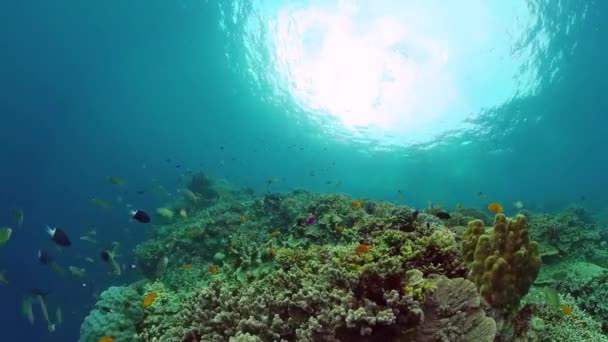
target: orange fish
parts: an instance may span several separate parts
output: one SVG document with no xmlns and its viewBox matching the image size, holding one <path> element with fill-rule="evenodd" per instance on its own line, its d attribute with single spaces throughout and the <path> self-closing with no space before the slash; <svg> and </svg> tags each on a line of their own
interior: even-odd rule
<svg viewBox="0 0 608 342">
<path fill-rule="evenodd" d="M 186 270 L 188 270 L 192 268 L 194 266 L 191 264 L 185 264 L 181 266 L 181 269 Z"/>
<path fill-rule="evenodd" d="M 363 201 L 357 201 L 359 200 L 355 201 L 354 201 L 351 203 L 352 207 L 357 207 L 355 208 L 361 207 L 363 203 L 361 202 Z"/>
<path fill-rule="evenodd" d="M 361 254 L 368 253 L 371 247 L 369 244 L 360 243 L 355 249 L 355 250 L 357 254 Z"/>
<path fill-rule="evenodd" d="M 214 275 L 218 274 L 219 273 L 219 269 L 215 266 L 213 265 L 209 265 L 208 268 L 209 272 L 213 274 Z"/>
<path fill-rule="evenodd" d="M 243 216 L 241 216 L 239 220 L 240 220 L 241 223 L 243 223 L 247 221 L 247 218 Z"/>
<path fill-rule="evenodd" d="M 277 237 L 280 233 L 279 231 L 273 231 L 268 234 L 272 237 Z"/>
<path fill-rule="evenodd" d="M 155 292 L 151 292 L 145 295 L 143 300 L 143 304 L 145 308 L 148 307 L 153 304 L 158 295 L 158 293 L 154 291 Z"/>
<path fill-rule="evenodd" d="M 109 336 L 103 336 L 99 338 L 98 342 L 115 342 L 115 339 L 113 337 Z"/>
<path fill-rule="evenodd" d="M 495 202 L 488 204 L 488 210 L 494 213 L 502 213 L 503 211 L 503 206 L 500 204 L 496 202 Z"/>
<path fill-rule="evenodd" d="M 269 250 L 269 255 L 274 258 L 276 254 L 276 249 L 272 247 Z"/>
<path fill-rule="evenodd" d="M 573 310 L 571 307 L 565 304 L 562 304 L 561 307 L 560 306 L 562 312 L 567 315 L 572 317 L 574 315 Z"/>
<path fill-rule="evenodd" d="M 342 233 L 343 229 L 344 231 L 344 226 L 340 225 L 336 227 L 336 232 L 338 233 Z"/>
</svg>

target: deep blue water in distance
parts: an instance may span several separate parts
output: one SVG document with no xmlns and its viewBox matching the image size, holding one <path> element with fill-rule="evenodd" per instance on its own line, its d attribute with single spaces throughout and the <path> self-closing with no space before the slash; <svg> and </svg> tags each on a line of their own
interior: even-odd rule
<svg viewBox="0 0 608 342">
<path fill-rule="evenodd" d="M 324 124 L 298 117 L 301 110 L 282 102 L 261 101 L 260 94 L 266 85 L 252 86 L 244 47 L 245 33 L 235 25 L 222 28 L 221 20 L 247 14 L 248 6 L 233 7 L 229 2 L 148 0 L 114 1 L 60 1 L 6 0 L 0 3 L 0 125 L 0 226 L 15 224 L 9 209 L 22 206 L 25 213 L 24 226 L 14 230 L 11 240 L 0 251 L 0 271 L 4 269 L 9 285 L 0 286 L 2 341 L 76 341 L 82 320 L 95 301 L 89 289 L 68 274 L 61 277 L 37 263 L 36 250 L 46 248 L 64 266 L 86 267 L 98 292 L 113 284 L 126 284 L 138 278 L 135 272 L 115 280 L 81 259 L 86 255 L 96 259 L 101 247 L 119 240 L 122 260 L 128 263 L 133 246 L 147 237 L 145 227 L 129 221 L 127 203 L 152 210 L 169 202 L 150 193 L 150 187 L 162 185 L 172 192 L 183 186 L 184 171 L 199 170 L 263 192 L 267 178 L 280 177 L 285 180 L 275 185 L 278 191 L 300 188 L 322 192 L 343 192 L 354 196 L 394 200 L 397 190 L 403 190 L 407 205 L 425 206 L 428 201 L 481 206 L 486 202 L 474 196 L 479 190 L 505 204 L 520 200 L 544 210 L 557 210 L 574 202 L 599 211 L 608 210 L 608 153 L 608 120 L 608 51 L 606 46 L 608 3 L 587 1 L 586 17 L 566 33 L 562 28 L 579 9 L 581 1 L 531 1 L 545 12 L 546 31 L 554 37 L 539 63 L 540 70 L 560 69 L 554 79 L 545 78 L 536 95 L 511 100 L 479 117 L 476 122 L 482 129 L 420 145 L 374 149 L 374 143 L 332 137 Z M 64 324 L 50 335 L 38 310 L 34 327 L 20 314 L 21 299 L 31 287 L 50 289 L 49 306 L 63 309 Z M 49 241 L 44 231 L 44 224 L 58 225 L 70 233 L 74 245 L 60 253 Z M 94 247 L 78 240 L 93 225 L 97 230 L 99 244 Z M 123 190 L 112 186 L 105 177 L 117 174 L 128 182 Z M 105 199 L 113 208 L 105 210 L 91 204 L 90 198 Z M 550 65 L 553 54 L 564 54 L 557 65 Z M 327 180 L 342 182 L 340 187 L 325 184 Z M 145 188 L 145 195 L 135 193 Z"/>
</svg>

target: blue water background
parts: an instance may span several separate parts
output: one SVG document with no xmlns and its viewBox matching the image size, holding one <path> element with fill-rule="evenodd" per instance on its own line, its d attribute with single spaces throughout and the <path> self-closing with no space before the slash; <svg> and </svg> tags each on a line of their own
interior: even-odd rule
<svg viewBox="0 0 608 342">
<path fill-rule="evenodd" d="M 0 287 L 0 324 L 3 336 L 15 341 L 76 341 L 83 317 L 95 300 L 81 281 L 67 275 L 62 278 L 36 262 L 37 248 L 47 248 L 62 265 L 86 266 L 98 289 L 135 280 L 135 272 L 117 281 L 107 276 L 105 268 L 86 263 L 78 257 L 97 257 L 101 247 L 120 240 L 123 263 L 132 261 L 130 249 L 146 237 L 146 227 L 130 221 L 125 202 L 151 211 L 169 202 L 150 193 L 150 186 L 163 185 L 172 192 L 183 186 L 184 172 L 201 170 L 262 192 L 267 178 L 278 177 L 285 179 L 273 185 L 277 191 L 299 188 L 322 192 L 343 192 L 358 197 L 394 200 L 398 190 L 402 190 L 407 204 L 426 207 L 427 201 L 483 207 L 490 198 L 507 204 L 519 199 L 542 210 L 557 210 L 574 203 L 599 211 L 607 209 L 608 169 L 608 99 L 607 2 L 593 2 L 583 25 L 566 35 L 560 28 L 563 12 L 548 10 L 547 19 L 556 37 L 544 61 L 551 61 L 551 54 L 564 53 L 558 79 L 544 84 L 538 96 L 510 101 L 479 119 L 485 133 L 452 138 L 432 148 L 372 152 L 322 134 L 324 130 L 314 124 L 296 121 L 289 109 L 262 102 L 252 93 L 244 72 L 235 72 L 238 50 L 228 65 L 225 46 L 239 46 L 239 36 L 228 37 L 219 27 L 220 13 L 213 1 L 57 1 L 9 0 L 0 2 L 0 50 L 0 225 L 15 225 L 9 208 L 24 207 L 25 223 L 0 252 L 0 270 L 5 270 L 9 285 Z M 48 288 L 51 311 L 59 304 L 64 311 L 64 325 L 49 335 L 38 310 L 33 328 L 20 313 L 20 300 L 31 287 Z M 60 253 L 43 232 L 46 223 L 63 227 L 75 241 L 73 246 Z M 77 239 L 94 223 L 101 243 L 94 247 Z M 128 194 L 105 180 L 110 174 L 126 178 Z M 89 203 L 92 197 L 107 200 L 113 207 L 107 211 Z M 561 1 L 566 12 L 576 10 L 576 1 Z M 498 149 L 509 149 L 513 153 L 489 153 Z M 488 196 L 485 200 L 475 195 L 481 190 Z M 325 182 L 341 181 L 340 187 Z M 144 196 L 134 193 L 146 188 Z"/>
</svg>

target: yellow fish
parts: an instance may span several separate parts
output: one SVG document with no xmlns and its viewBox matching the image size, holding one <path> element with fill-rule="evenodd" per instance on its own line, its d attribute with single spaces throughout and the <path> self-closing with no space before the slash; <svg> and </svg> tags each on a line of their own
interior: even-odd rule
<svg viewBox="0 0 608 342">
<path fill-rule="evenodd" d="M 361 201 L 357 201 L 359 200 L 355 201 L 354 201 L 351 203 L 352 207 L 357 207 L 357 208 L 362 206 L 363 202 Z"/>
<path fill-rule="evenodd" d="M 113 337 L 109 336 L 103 336 L 99 338 L 98 342 L 115 342 L 115 339 Z"/>
<path fill-rule="evenodd" d="M 461 209 L 462 207 L 460 203 L 457 203 L 455 207 L 457 209 Z"/>
<path fill-rule="evenodd" d="M 247 220 L 247 218 L 243 216 L 241 216 L 239 220 L 241 223 L 245 223 Z"/>
<path fill-rule="evenodd" d="M 4 246 L 6 243 L 10 238 L 12 234 L 12 229 L 7 227 L 3 227 L 5 228 L 0 228 L 0 247 Z"/>
<path fill-rule="evenodd" d="M 122 178 L 115 176 L 108 176 L 107 178 L 113 185 L 122 186 L 125 184 L 124 178 L 123 180 Z"/>
<path fill-rule="evenodd" d="M 143 301 L 143 305 L 145 308 L 148 307 L 153 304 L 158 295 L 158 293 L 154 291 L 155 292 L 151 292 L 145 295 Z"/>
<path fill-rule="evenodd" d="M 567 315 L 572 317 L 574 314 L 573 309 L 569 306 L 565 304 L 562 304 L 560 308 L 563 313 Z"/>
<path fill-rule="evenodd" d="M 495 202 L 488 204 L 488 210 L 494 213 L 502 213 L 503 211 L 503 206 L 500 204 Z"/>
<path fill-rule="evenodd" d="M 109 208 L 109 207 L 108 203 L 103 200 L 96 198 L 92 198 L 91 201 L 93 204 L 101 208 L 105 209 Z"/>
<path fill-rule="evenodd" d="M 194 266 L 191 264 L 185 264 L 181 266 L 181 269 L 186 270 L 188 270 L 192 268 Z"/>
</svg>

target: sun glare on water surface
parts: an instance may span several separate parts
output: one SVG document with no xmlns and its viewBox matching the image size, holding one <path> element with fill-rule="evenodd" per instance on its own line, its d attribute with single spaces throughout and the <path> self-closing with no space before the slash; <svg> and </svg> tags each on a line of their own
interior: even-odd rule
<svg viewBox="0 0 608 342">
<path fill-rule="evenodd" d="M 515 46 L 535 19 L 531 16 L 524 0 L 510 1 L 428 1 L 312 1 L 294 4 L 283 2 L 270 5 L 264 10 L 268 50 L 273 66 L 273 84 L 297 103 L 304 113 L 314 119 L 333 118 L 345 130 L 353 132 L 371 129 L 397 138 L 385 143 L 396 144 L 427 141 L 447 131 L 466 128 L 466 120 L 478 115 L 482 109 L 499 105 L 515 95 L 532 91 L 535 85 L 533 69 L 522 67 L 531 52 Z"/>
</svg>

